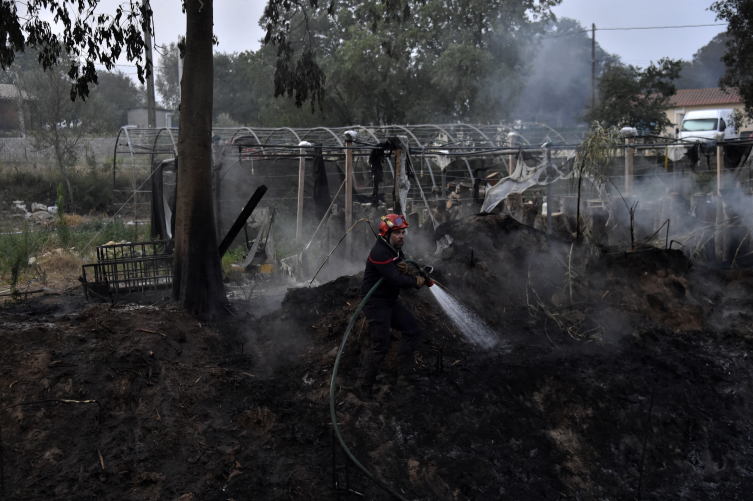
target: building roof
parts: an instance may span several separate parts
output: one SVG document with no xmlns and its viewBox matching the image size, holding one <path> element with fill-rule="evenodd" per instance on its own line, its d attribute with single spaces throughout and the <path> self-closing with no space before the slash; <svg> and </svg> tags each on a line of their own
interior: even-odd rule
<svg viewBox="0 0 753 501">
<path fill-rule="evenodd" d="M 743 101 L 738 92 L 737 88 L 731 88 L 724 90 L 717 88 L 695 89 L 688 89 L 678 90 L 670 99 L 670 105 L 675 107 L 684 106 L 712 105 L 731 104 L 743 103 Z"/>
<path fill-rule="evenodd" d="M 0 84 L 0 99 L 18 99 L 17 87 L 13 84 Z M 22 96 L 24 100 L 29 99 L 28 94 L 24 91 L 22 91 Z"/>
</svg>

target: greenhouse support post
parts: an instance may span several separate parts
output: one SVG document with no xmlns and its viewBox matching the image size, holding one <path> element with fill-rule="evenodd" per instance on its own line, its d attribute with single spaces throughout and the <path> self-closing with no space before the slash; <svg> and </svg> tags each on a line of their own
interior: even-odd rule
<svg viewBox="0 0 753 501">
<path fill-rule="evenodd" d="M 296 242 L 300 242 L 302 238 L 303 212 L 304 206 L 305 169 L 306 155 L 306 150 L 301 147 L 300 151 L 298 183 L 297 209 L 296 230 Z"/>
</svg>

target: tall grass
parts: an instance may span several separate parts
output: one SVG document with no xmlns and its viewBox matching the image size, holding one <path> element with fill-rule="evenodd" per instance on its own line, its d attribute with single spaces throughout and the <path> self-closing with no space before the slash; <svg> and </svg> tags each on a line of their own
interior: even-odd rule
<svg viewBox="0 0 753 501">
<path fill-rule="evenodd" d="M 28 265 L 29 258 L 35 254 L 39 248 L 43 247 L 44 236 L 30 230 L 29 224 L 25 223 L 23 229 L 20 233 L 11 233 L 0 235 L 0 271 L 4 275 L 10 275 L 10 280 L 11 288 L 15 289 L 20 274 Z"/>
<path fill-rule="evenodd" d="M 34 229 L 25 221 L 21 232 L 3 230 L 0 234 L 0 274 L 3 280 L 8 280 L 12 288 L 16 287 L 20 274 L 31 266 L 28 258 L 37 257 L 56 248 L 63 248 L 88 259 L 95 259 L 95 247 L 109 242 L 134 241 L 135 232 L 133 226 L 126 225 L 118 217 L 105 226 L 106 220 L 99 218 L 74 226 L 67 221 L 69 217 L 61 215 L 56 221 L 56 227 Z M 145 224 L 138 230 L 142 240 L 149 240 L 150 226 Z M 61 227 L 66 228 L 61 233 Z"/>
</svg>

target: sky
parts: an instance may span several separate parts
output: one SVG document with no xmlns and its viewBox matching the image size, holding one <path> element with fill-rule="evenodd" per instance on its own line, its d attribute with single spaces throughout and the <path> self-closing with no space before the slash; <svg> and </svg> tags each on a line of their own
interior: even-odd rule
<svg viewBox="0 0 753 501">
<path fill-rule="evenodd" d="M 614 31 L 599 31 L 600 28 L 622 28 L 710 24 L 717 23 L 714 13 L 707 10 L 713 0 L 564 0 L 553 12 L 559 17 L 573 18 L 589 29 L 594 22 L 597 28 L 596 38 L 602 48 L 611 53 L 619 55 L 625 63 L 643 67 L 664 57 L 690 60 L 695 52 L 726 27 L 720 26 L 672 29 Z M 257 25 L 267 0 L 244 0 L 224 1 L 219 0 L 214 3 L 215 32 L 220 42 L 215 50 L 230 53 L 258 49 L 265 31 Z M 157 45 L 165 45 L 176 41 L 185 29 L 185 16 L 181 13 L 180 0 L 152 0 L 155 28 L 155 40 Z M 111 11 L 120 0 L 104 0 L 98 10 L 104 12 Z M 120 70 L 126 73 L 135 73 L 133 66 L 120 66 Z"/>
<path fill-rule="evenodd" d="M 726 26 L 669 29 L 617 31 L 599 31 L 600 28 L 648 27 L 709 24 L 717 24 L 715 13 L 707 10 L 713 0 L 564 0 L 561 5 L 553 9 L 556 16 L 575 19 L 587 28 L 591 28 L 592 23 L 596 24 L 596 39 L 603 49 L 610 53 L 619 55 L 624 63 L 645 67 L 652 61 L 657 61 L 665 56 L 674 59 L 691 60 L 694 53 L 713 38 L 717 34 L 725 30 Z"/>
</svg>

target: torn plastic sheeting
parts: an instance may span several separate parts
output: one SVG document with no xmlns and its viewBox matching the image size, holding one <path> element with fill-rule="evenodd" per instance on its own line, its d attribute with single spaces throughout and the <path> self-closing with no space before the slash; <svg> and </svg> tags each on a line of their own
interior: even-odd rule
<svg viewBox="0 0 753 501">
<path fill-rule="evenodd" d="M 450 155 L 449 151 L 443 150 L 438 153 L 442 154 L 427 154 L 426 157 L 433 158 L 436 164 L 439 166 L 440 170 L 444 171 L 447 167 L 454 159 L 448 155 Z"/>
<path fill-rule="evenodd" d="M 503 179 L 494 186 L 487 190 L 486 196 L 480 212 L 489 213 L 501 202 L 507 198 L 510 194 L 521 193 L 534 186 L 543 186 L 559 180 L 568 178 L 571 174 L 576 156 L 575 154 L 570 155 L 562 167 L 557 167 L 553 164 L 548 165 L 545 157 L 538 165 L 531 167 L 525 165 L 521 150 L 516 157 L 516 169 L 511 175 Z"/>
<path fill-rule="evenodd" d="M 674 162 L 681 160 L 688 152 L 688 145 L 671 145 L 667 147 L 667 155 L 669 159 Z"/>
<path fill-rule="evenodd" d="M 297 280 L 302 279 L 303 273 L 302 267 L 301 254 L 296 254 L 280 260 L 280 265 L 282 273 L 286 276 L 288 276 L 297 281 Z"/>
</svg>

